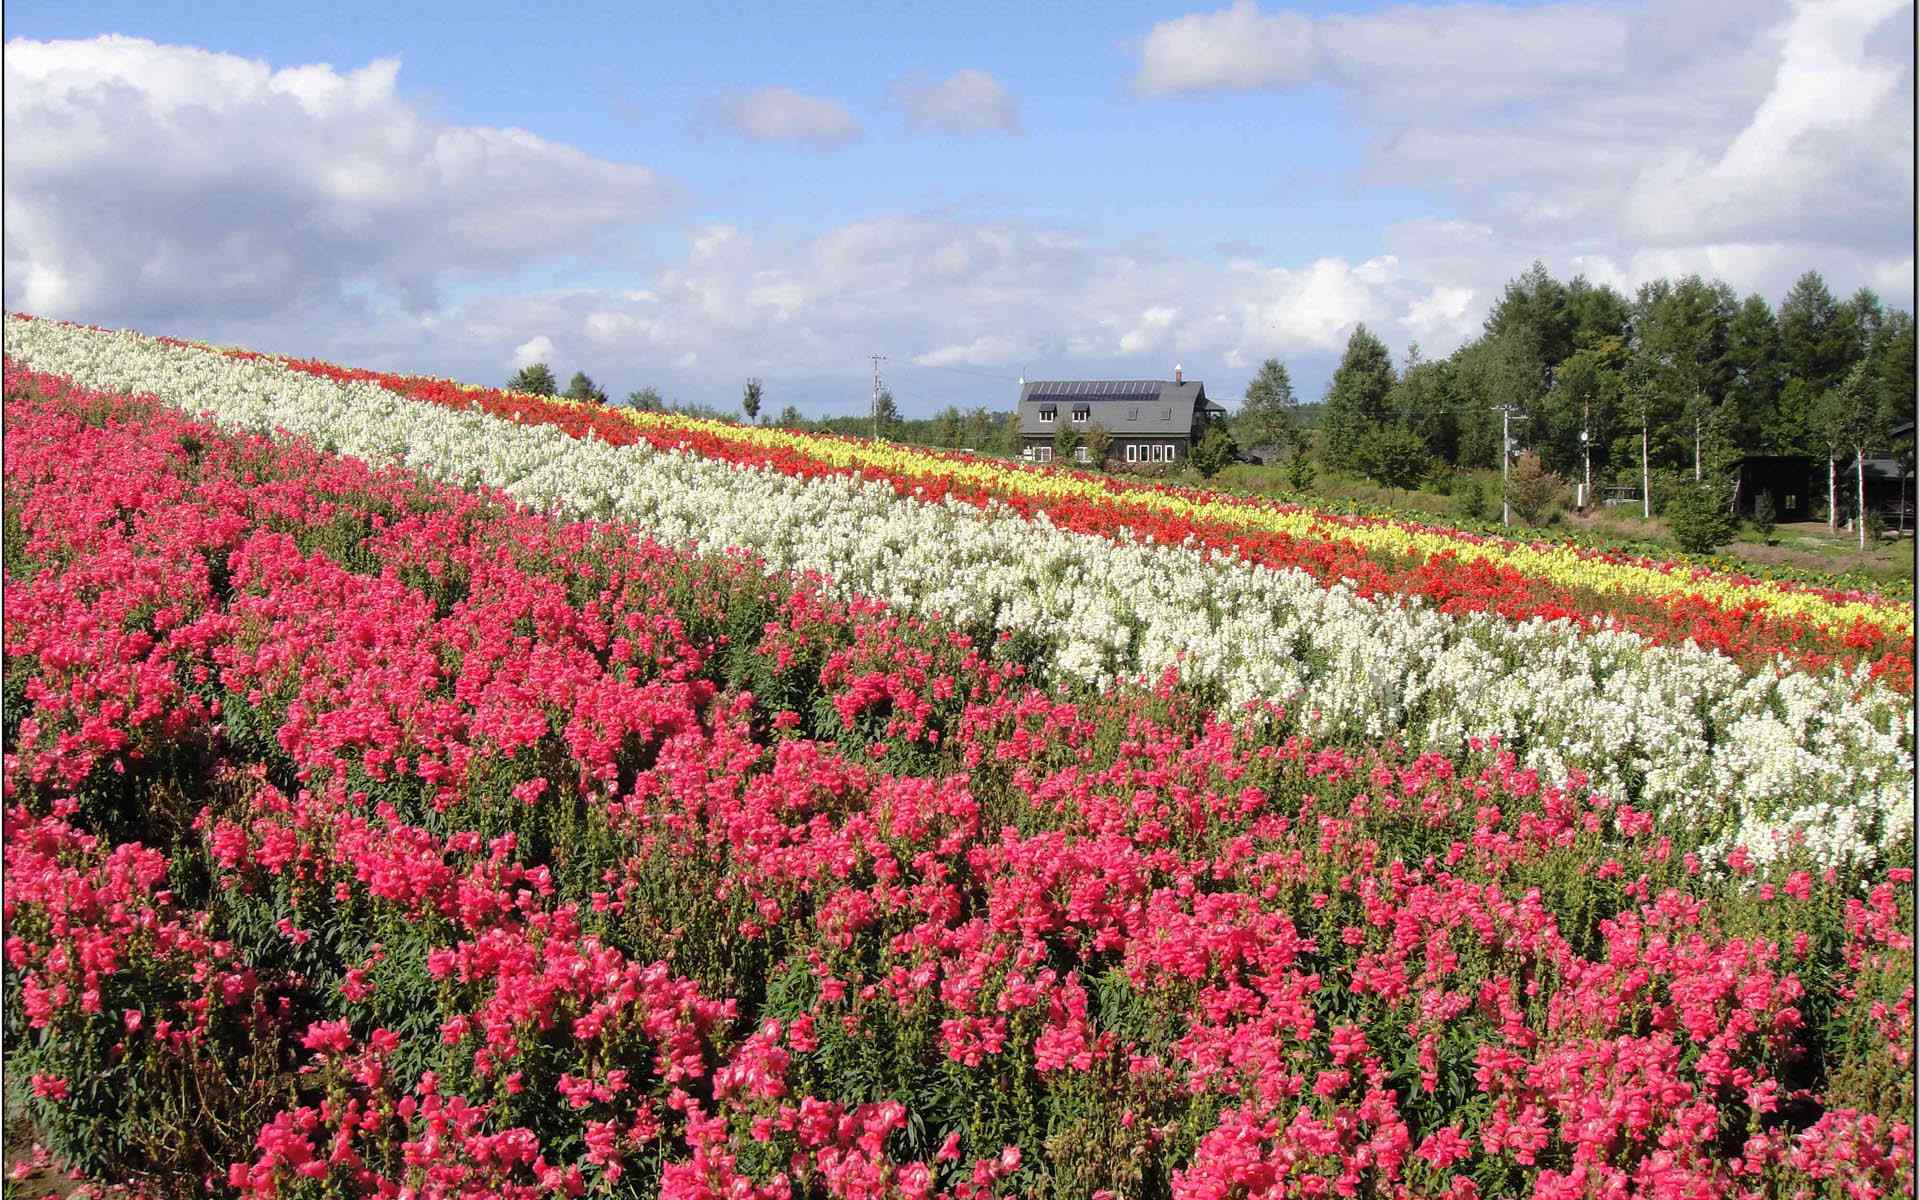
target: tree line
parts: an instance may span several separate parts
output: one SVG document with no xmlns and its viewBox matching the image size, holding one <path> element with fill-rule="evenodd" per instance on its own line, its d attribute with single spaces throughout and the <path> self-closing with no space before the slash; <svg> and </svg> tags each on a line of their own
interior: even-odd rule
<svg viewBox="0 0 1920 1200">
<path fill-rule="evenodd" d="M 1630 297 L 1577 276 L 1564 284 L 1538 263 L 1508 285 L 1477 337 L 1444 359 L 1424 359 L 1415 344 L 1397 371 L 1385 344 L 1363 325 L 1356 327 L 1326 391 L 1312 438 L 1301 419 L 1284 363 L 1269 358 L 1248 391 L 1233 428 L 1243 452 L 1312 452 L 1327 466 L 1400 485 L 1438 464 L 1462 468 L 1496 467 L 1503 461 L 1503 415 L 1517 447 L 1537 456 L 1541 469 L 1574 480 L 1643 482 L 1649 475 L 1707 481 L 1741 454 L 1795 455 L 1835 464 L 1895 450 L 1893 431 L 1915 415 L 1915 324 L 1911 313 L 1887 305 L 1868 287 L 1838 300 L 1817 271 L 1803 274 L 1778 306 L 1697 275 L 1647 282 Z"/>
</svg>

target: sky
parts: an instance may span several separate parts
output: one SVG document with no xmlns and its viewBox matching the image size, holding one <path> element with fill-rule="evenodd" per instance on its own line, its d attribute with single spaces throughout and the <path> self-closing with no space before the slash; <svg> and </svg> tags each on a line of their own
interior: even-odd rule
<svg viewBox="0 0 1920 1200">
<path fill-rule="evenodd" d="M 532 360 L 588 373 L 616 397 L 648 385 L 682 401 L 734 407 L 747 377 L 762 378 L 768 404 L 820 415 L 866 410 L 873 354 L 904 413 L 1013 404 L 1018 378 L 1169 378 L 1176 363 L 1230 404 L 1269 355 L 1287 362 L 1302 400 L 1318 399 L 1354 326 L 1364 322 L 1396 352 L 1441 356 L 1474 337 L 1505 284 L 1533 263 L 1629 291 L 1649 278 L 1698 272 L 1777 302 L 1802 271 L 1818 269 L 1838 295 L 1865 285 L 1911 310 L 1914 285 L 1914 4 L 1877 0 L 1776 3 L 1091 4 L 841 5 L 318 5 L 10 0 L 4 6 L 4 305 L 9 310 L 491 384 Z"/>
</svg>

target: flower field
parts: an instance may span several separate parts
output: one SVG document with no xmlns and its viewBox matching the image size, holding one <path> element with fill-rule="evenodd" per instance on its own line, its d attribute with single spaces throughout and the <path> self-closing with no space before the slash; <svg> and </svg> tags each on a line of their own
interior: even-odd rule
<svg viewBox="0 0 1920 1200">
<path fill-rule="evenodd" d="M 5 428 L 6 1078 L 56 1160 L 151 1195 L 841 1197 L 1750 1196 L 1914 1194 L 1912 609 L 1874 598 L 1509 543 L 1146 488 L 722 425 L 620 414 L 8 317 Z"/>
</svg>

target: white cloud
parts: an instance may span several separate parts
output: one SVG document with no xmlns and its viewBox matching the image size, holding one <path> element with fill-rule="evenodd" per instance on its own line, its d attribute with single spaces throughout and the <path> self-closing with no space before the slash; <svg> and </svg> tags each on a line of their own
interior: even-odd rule
<svg viewBox="0 0 1920 1200">
<path fill-rule="evenodd" d="M 909 126 L 915 130 L 956 134 L 1019 133 L 1021 128 L 1017 102 L 992 75 L 977 69 L 964 69 L 943 81 L 933 82 L 911 77 L 896 82 L 891 89 L 893 100 L 904 110 Z"/>
<path fill-rule="evenodd" d="M 180 312 L 226 315 L 347 310 L 377 302 L 428 311 L 449 272 L 505 272 L 543 257 L 586 252 L 615 229 L 663 216 L 671 196 L 662 178 L 644 167 L 604 161 L 522 130 L 442 124 L 397 93 L 398 61 L 384 59 L 344 73 L 324 64 L 275 69 L 261 61 L 110 35 L 86 41 L 9 41 L 5 47 L 5 286 L 10 307 L 103 320 Z"/>
<path fill-rule="evenodd" d="M 1473 333 L 1476 322 L 1470 314 L 1470 306 L 1475 296 L 1473 288 L 1439 285 L 1408 305 L 1402 323 L 1419 339 L 1457 343 L 1467 340 Z"/>
<path fill-rule="evenodd" d="M 974 366 L 995 366 L 1012 362 L 1019 349 L 1011 338 L 993 335 L 983 335 L 968 342 L 947 345 L 933 351 L 914 356 L 911 361 L 919 365 L 931 367 Z"/>
<path fill-rule="evenodd" d="M 510 362 L 511 367 L 517 370 L 526 368 L 539 363 L 551 364 L 556 357 L 556 349 L 553 340 L 545 335 L 537 335 L 516 347 Z M 590 327 L 593 319 L 589 318 Z"/>
<path fill-rule="evenodd" d="M 1232 7 L 1214 12 L 1193 14 L 1157 24 L 1145 38 L 1136 88 L 1151 95 L 1217 89 L 1289 86 L 1309 80 L 1316 65 L 1313 20 L 1291 12 L 1263 14 L 1252 0 L 1239 0 Z"/>
<path fill-rule="evenodd" d="M 747 140 L 764 143 L 782 143 L 824 150 L 838 149 L 858 140 L 862 133 L 860 122 L 845 105 L 829 98 L 808 95 L 786 87 L 773 86 L 721 96 L 711 104 L 711 120 L 720 127 Z"/>
</svg>

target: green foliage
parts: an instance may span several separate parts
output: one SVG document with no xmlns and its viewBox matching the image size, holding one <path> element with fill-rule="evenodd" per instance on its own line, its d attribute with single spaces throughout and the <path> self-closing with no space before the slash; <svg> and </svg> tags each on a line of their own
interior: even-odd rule
<svg viewBox="0 0 1920 1200">
<path fill-rule="evenodd" d="M 1416 487 L 1432 465 L 1425 443 L 1414 431 L 1395 425 L 1383 425 L 1370 430 L 1362 439 L 1357 451 L 1357 464 L 1367 478 L 1389 489 L 1407 490 Z"/>
<path fill-rule="evenodd" d="M 1242 404 L 1232 420 L 1237 443 L 1256 453 L 1282 450 L 1295 440 L 1297 401 L 1287 367 L 1277 358 L 1268 358 L 1246 390 Z"/>
<path fill-rule="evenodd" d="M 565 394 L 567 398 L 578 401 L 602 404 L 608 403 L 608 394 L 583 371 L 578 371 L 572 376 Z"/>
<path fill-rule="evenodd" d="M 637 410 L 651 412 L 665 412 L 667 407 L 666 402 L 656 387 L 649 386 L 629 393 L 627 397 L 627 404 Z"/>
<path fill-rule="evenodd" d="M 1355 468 L 1360 445 L 1368 430 L 1390 419 L 1388 398 L 1396 380 L 1387 346 L 1362 323 L 1351 334 L 1341 362 L 1329 384 L 1322 421 L 1322 451 L 1329 465 L 1342 468 Z"/>
<path fill-rule="evenodd" d="M 883 387 L 873 401 L 869 418 L 877 435 L 884 438 L 891 438 L 901 423 L 901 413 L 890 389 Z"/>
<path fill-rule="evenodd" d="M 1073 454 L 1079 440 L 1078 436 L 1066 412 L 1062 411 L 1056 417 L 1056 424 L 1052 439 L 1052 456 L 1055 463 L 1070 465 L 1073 460 Z"/>
<path fill-rule="evenodd" d="M 541 362 L 524 367 L 509 379 L 506 385 L 507 390 L 549 397 L 556 395 L 558 391 L 557 380 L 548 364 Z"/>
<path fill-rule="evenodd" d="M 1316 464 L 1310 447 L 1304 439 L 1296 443 L 1287 463 L 1287 478 L 1289 486 L 1296 492 L 1305 492 L 1312 487 L 1317 473 Z"/>
<path fill-rule="evenodd" d="M 1737 522 L 1730 510 L 1723 485 L 1710 479 L 1680 486 L 1666 502 L 1664 515 L 1676 541 L 1688 553 L 1705 554 L 1733 540 Z"/>
<path fill-rule="evenodd" d="M 1537 454 L 1527 453 L 1521 455 L 1510 471 L 1506 486 L 1506 500 L 1514 515 L 1527 524 L 1540 524 L 1546 519 L 1555 500 L 1561 496 L 1565 488 L 1564 481 L 1545 470 Z"/>
<path fill-rule="evenodd" d="M 1485 488 L 1477 476 L 1468 475 L 1458 480 L 1453 491 L 1453 510 L 1461 516 L 1476 521 L 1486 517 L 1488 508 Z"/>
<path fill-rule="evenodd" d="M 1238 458 L 1238 448 L 1233 437 L 1224 427 L 1216 426 L 1208 431 L 1192 452 L 1192 463 L 1204 478 L 1210 478 Z"/>
<path fill-rule="evenodd" d="M 745 383 L 741 406 L 749 423 L 757 421 L 762 406 L 763 396 L 763 381 L 757 377 L 751 377 Z"/>
<path fill-rule="evenodd" d="M 804 423 L 804 418 L 798 409 L 790 403 L 785 405 L 776 420 L 776 424 L 782 427 L 792 429 L 800 428 Z"/>
<path fill-rule="evenodd" d="M 1751 522 L 1756 532 L 1764 539 L 1770 539 L 1774 531 L 1777 517 L 1774 497 L 1770 491 L 1763 490 L 1755 496 L 1754 511 Z"/>
<path fill-rule="evenodd" d="M 1101 422 L 1096 421 L 1089 424 L 1081 440 L 1087 451 L 1089 465 L 1096 470 L 1103 470 L 1113 450 L 1113 436 Z"/>
</svg>

